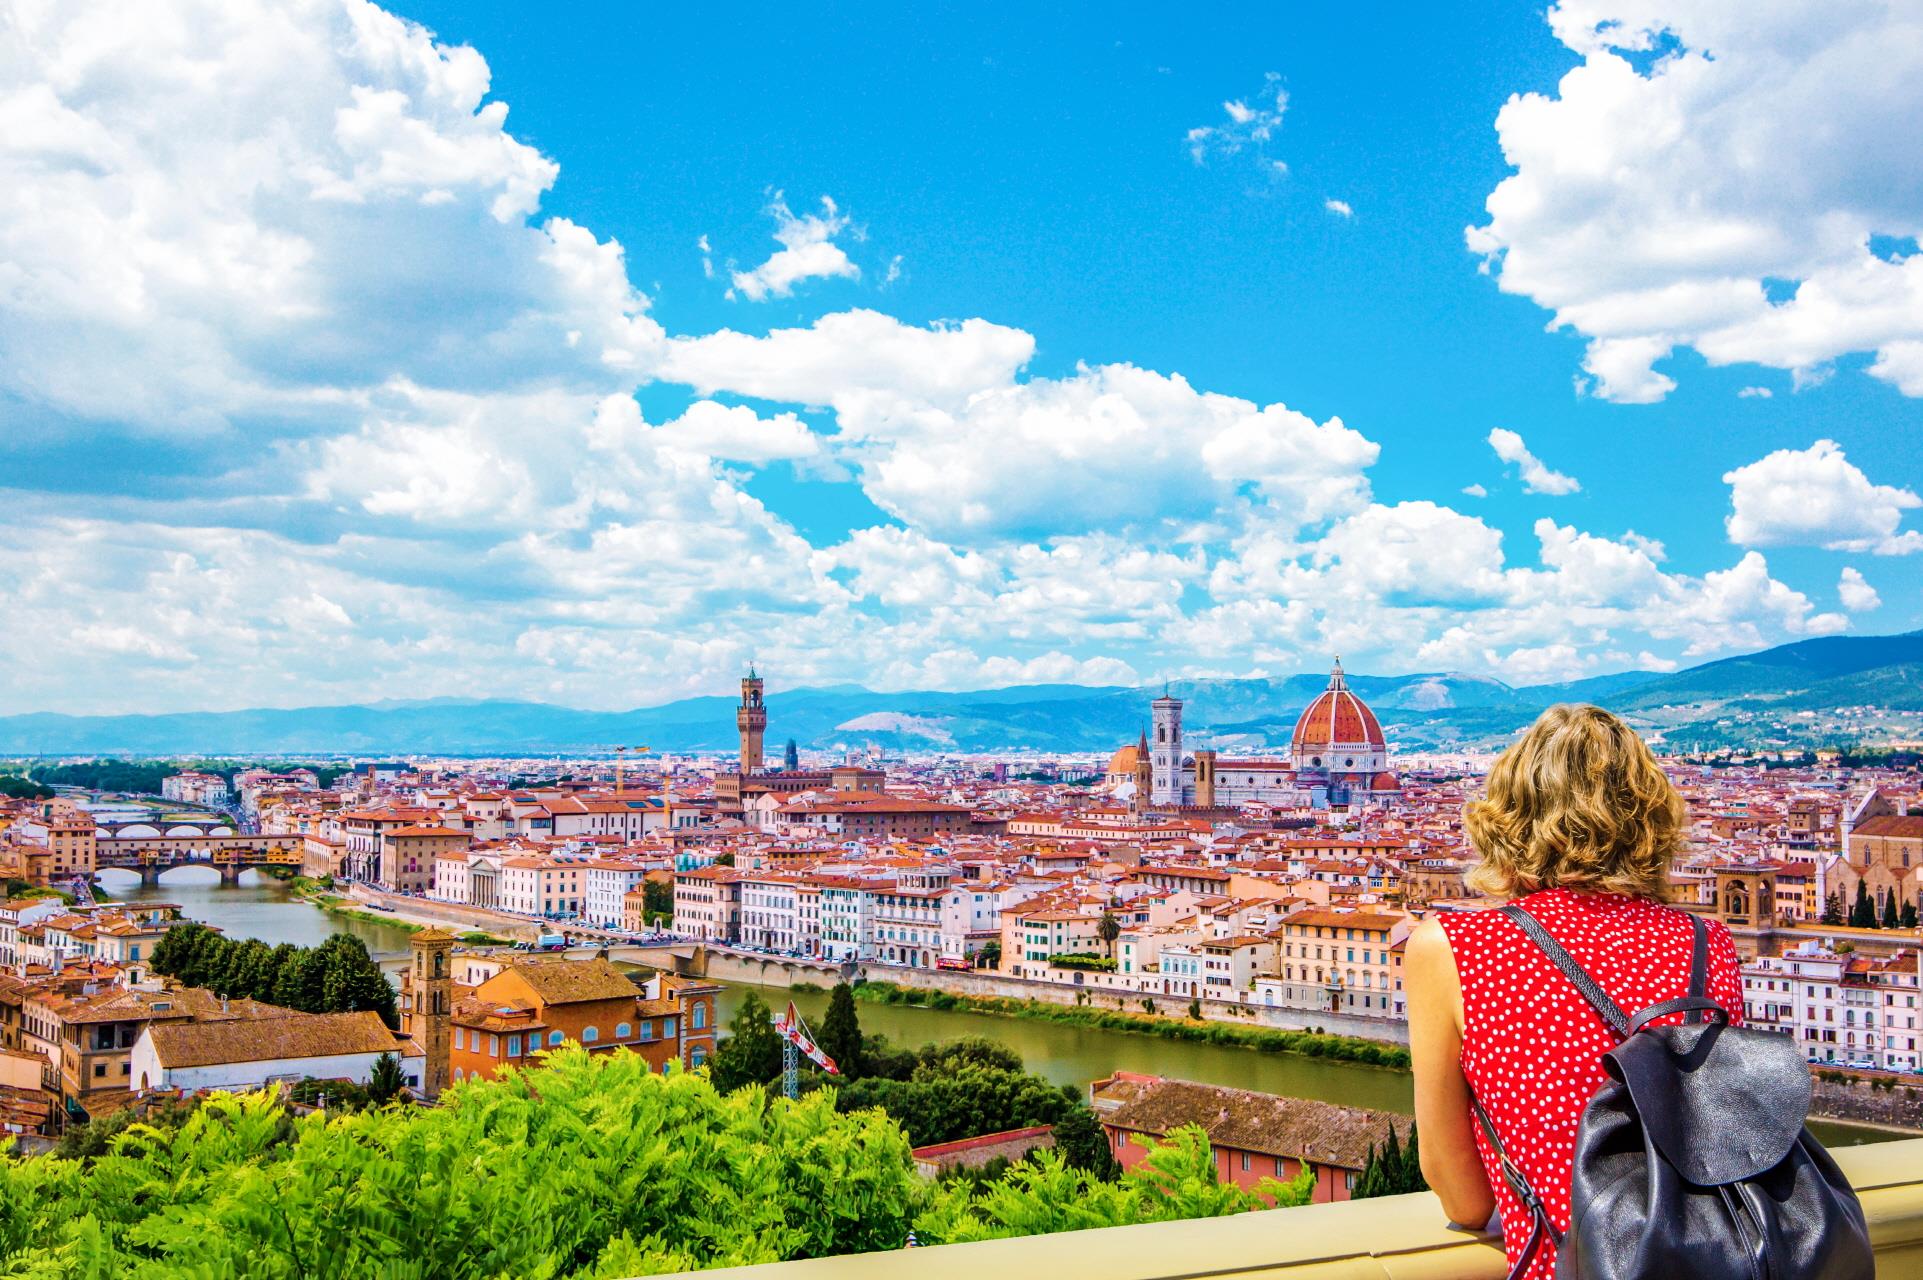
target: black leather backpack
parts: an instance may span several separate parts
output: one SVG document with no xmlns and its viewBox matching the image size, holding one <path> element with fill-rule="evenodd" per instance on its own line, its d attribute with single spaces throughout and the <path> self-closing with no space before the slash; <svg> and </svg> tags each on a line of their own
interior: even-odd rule
<svg viewBox="0 0 1923 1280">
<path fill-rule="evenodd" d="M 1861 1204 L 1829 1155 L 1804 1127 L 1812 1093 L 1808 1069 L 1796 1041 L 1784 1035 L 1730 1025 L 1728 1012 L 1706 996 L 1708 928 L 1695 916 L 1689 992 L 1628 1016 L 1525 909 L 1515 903 L 1503 908 L 1612 1029 L 1620 1042 L 1603 1056 L 1607 1078 L 1585 1106 L 1575 1141 L 1571 1229 L 1558 1234 L 1522 1171 L 1509 1159 L 1480 1104 L 1473 1106 L 1509 1187 L 1532 1214 L 1531 1231 L 1511 1279 L 1526 1272 L 1547 1237 L 1558 1248 L 1556 1280 L 1874 1280 L 1875 1265 Z M 1689 1015 L 1684 1025 L 1650 1027 L 1653 1021 L 1678 1012 Z"/>
</svg>

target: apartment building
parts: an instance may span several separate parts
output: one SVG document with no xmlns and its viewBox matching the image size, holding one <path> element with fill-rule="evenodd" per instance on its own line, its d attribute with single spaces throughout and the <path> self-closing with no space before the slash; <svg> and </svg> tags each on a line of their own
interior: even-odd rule
<svg viewBox="0 0 1923 1280">
<path fill-rule="evenodd" d="M 1745 1024 L 1794 1037 L 1810 1061 L 1892 1071 L 1916 1071 L 1923 1060 L 1923 1008 L 1919 1007 L 1918 952 L 1911 949 L 1885 961 L 1828 951 L 1813 941 L 1778 956 L 1758 958 L 1742 966 Z"/>
</svg>

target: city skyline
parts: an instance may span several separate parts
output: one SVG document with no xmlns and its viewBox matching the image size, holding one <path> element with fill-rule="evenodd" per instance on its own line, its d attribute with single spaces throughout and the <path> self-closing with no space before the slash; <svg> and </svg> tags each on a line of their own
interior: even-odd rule
<svg viewBox="0 0 1923 1280">
<path fill-rule="evenodd" d="M 1353 670 L 1458 670 L 1524 684 L 1683 666 L 1815 635 L 1903 633 L 1922 625 L 1923 265 L 1916 242 L 1922 173 L 1901 123 L 1919 108 L 1916 26 L 1870 5 L 1731 28 L 1711 13 L 1571 2 L 1549 13 L 1415 18 L 1364 43 L 1336 18 L 1035 15 L 977 30 L 960 10 L 723 17 L 602 11 L 565 25 L 524 23 L 510 7 L 314 3 L 150 6 L 138 16 L 20 11 L 0 31 L 9 81 L 0 97 L 0 401 L 6 408 L 0 693 L 14 711 L 171 711 L 482 695 L 623 708 L 725 690 L 753 658 L 797 684 L 949 689 L 1313 672 L 1338 651 Z"/>
</svg>

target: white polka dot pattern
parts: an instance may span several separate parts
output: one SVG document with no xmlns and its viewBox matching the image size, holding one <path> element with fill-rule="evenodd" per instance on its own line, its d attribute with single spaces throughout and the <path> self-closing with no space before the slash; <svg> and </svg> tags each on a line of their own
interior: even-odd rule
<svg viewBox="0 0 1923 1280">
<path fill-rule="evenodd" d="M 1439 915 L 1452 949 L 1465 1004 L 1462 1069 L 1513 1161 L 1523 1170 L 1559 1232 L 1568 1230 L 1574 1143 L 1581 1111 L 1604 1079 L 1601 1056 L 1616 1043 L 1614 1035 L 1569 982 L 1515 924 L 1496 910 Z M 1693 936 L 1689 914 L 1642 898 L 1554 889 L 1527 896 L 1522 904 L 1628 1014 L 1687 992 Z M 1721 923 L 1709 921 L 1708 993 L 1740 1023 L 1742 1010 L 1740 971 L 1732 939 Z M 1487 1139 L 1477 1130 L 1478 1148 L 1500 1208 L 1512 1267 L 1526 1238 L 1529 1214 L 1503 1182 Z M 1555 1251 L 1545 1247 L 1538 1255 L 1524 1280 L 1552 1280 Z M 1683 1021 L 1679 1013 L 1651 1025 L 1669 1025 Z"/>
</svg>

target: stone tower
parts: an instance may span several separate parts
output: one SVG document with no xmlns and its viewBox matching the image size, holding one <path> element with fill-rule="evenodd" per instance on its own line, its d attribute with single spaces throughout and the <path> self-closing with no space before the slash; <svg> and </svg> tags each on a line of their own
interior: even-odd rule
<svg viewBox="0 0 1923 1280">
<path fill-rule="evenodd" d="M 1182 700 L 1171 697 L 1166 688 L 1164 694 L 1152 703 L 1153 740 L 1151 745 L 1152 779 L 1151 801 L 1158 806 L 1180 806 L 1183 802 L 1183 783 L 1181 773 L 1182 751 Z"/>
<path fill-rule="evenodd" d="M 763 681 L 751 666 L 750 674 L 741 681 L 742 692 L 740 705 L 737 711 L 737 725 L 740 737 L 740 773 L 745 775 L 762 772 L 764 759 L 764 738 L 767 721 L 767 713 L 763 699 Z"/>
<path fill-rule="evenodd" d="M 452 987 L 450 955 L 457 938 L 439 928 L 429 927 L 414 934 L 410 941 L 411 963 L 403 1007 L 403 1033 L 416 1042 L 425 1053 L 420 1093 L 427 1099 L 435 1098 L 449 1084 L 451 1039 Z"/>
<path fill-rule="evenodd" d="M 798 744 L 794 738 L 789 738 L 784 746 L 783 765 L 785 771 L 790 773 L 799 772 Z"/>
<path fill-rule="evenodd" d="M 1213 808 L 1216 803 L 1216 774 L 1217 752 L 1211 749 L 1202 749 L 1195 752 L 1195 783 L 1194 804 L 1206 808 Z"/>
</svg>

